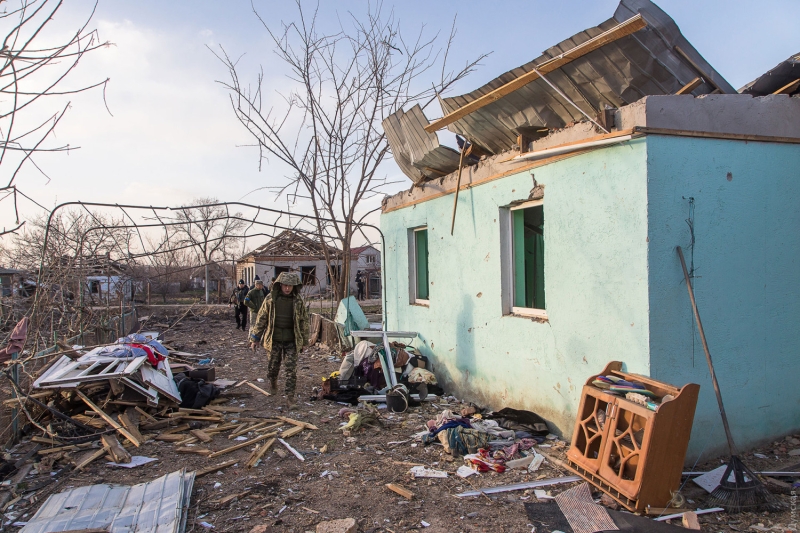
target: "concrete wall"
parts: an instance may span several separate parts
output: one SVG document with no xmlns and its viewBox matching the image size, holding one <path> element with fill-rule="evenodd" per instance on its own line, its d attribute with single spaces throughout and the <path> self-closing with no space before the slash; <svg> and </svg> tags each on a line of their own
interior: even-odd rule
<svg viewBox="0 0 800 533">
<path fill-rule="evenodd" d="M 608 360 L 624 360 L 632 372 L 649 373 L 648 346 L 646 140 L 640 139 L 573 157 L 534 169 L 536 181 L 545 186 L 545 286 L 548 320 L 544 323 L 514 316 L 503 316 L 501 300 L 500 209 L 512 202 L 526 199 L 533 185 L 530 172 L 520 172 L 461 192 L 454 236 L 449 235 L 453 200 L 452 194 L 382 214 L 380 225 L 386 239 L 384 265 L 389 329 L 419 331 L 418 347 L 432 359 L 437 376 L 461 397 L 496 408 L 508 406 L 533 410 L 552 421 L 557 429 L 570 437 L 581 388 L 587 376 L 602 369 Z M 430 306 L 409 305 L 408 229 L 427 224 L 429 234 Z"/>
<path fill-rule="evenodd" d="M 681 245 L 689 262 L 691 236 L 685 219 L 690 217 L 688 197 L 694 198 L 696 298 L 736 444 L 744 448 L 800 428 L 800 255 L 800 145 L 647 135 L 650 308 L 651 312 L 650 348 L 652 377 L 677 384 L 693 381 L 702 385 L 689 456 L 693 458 L 708 446 L 703 455 L 708 458 L 724 449 L 724 435 L 702 347 L 694 327 L 691 308 L 675 246 Z"/>
</svg>

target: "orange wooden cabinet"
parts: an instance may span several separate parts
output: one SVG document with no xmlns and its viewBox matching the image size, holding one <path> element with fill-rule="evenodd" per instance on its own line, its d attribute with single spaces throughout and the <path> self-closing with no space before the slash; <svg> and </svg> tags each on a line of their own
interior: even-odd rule
<svg viewBox="0 0 800 533">
<path fill-rule="evenodd" d="M 647 506 L 667 507 L 674 491 L 678 490 L 695 411 L 699 389 L 698 384 L 687 384 L 680 388 L 641 375 L 622 372 L 622 362 L 610 362 L 599 375 L 616 375 L 626 380 L 641 383 L 660 398 L 669 394 L 675 399 L 662 403 L 655 411 L 591 385 L 598 375 L 590 377 L 584 385 L 571 445 L 567 453 L 567 463 L 576 473 L 632 511 L 644 511 Z"/>
</svg>

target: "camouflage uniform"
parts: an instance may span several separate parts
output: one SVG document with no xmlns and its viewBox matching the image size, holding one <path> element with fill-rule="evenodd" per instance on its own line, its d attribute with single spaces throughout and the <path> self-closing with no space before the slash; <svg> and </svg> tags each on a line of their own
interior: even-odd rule
<svg viewBox="0 0 800 533">
<path fill-rule="evenodd" d="M 257 315 L 266 297 L 262 289 L 252 288 L 247 294 L 243 302 L 245 306 L 249 308 L 249 315 L 251 326 L 251 331 L 257 320 Z"/>
<path fill-rule="evenodd" d="M 285 391 L 288 397 L 293 396 L 296 386 L 296 375 L 297 355 L 308 342 L 308 313 L 304 302 L 300 294 L 301 281 L 298 273 L 284 272 L 279 275 L 259 311 L 256 320 L 251 329 L 251 340 L 261 343 L 269 354 L 268 376 L 273 384 L 277 379 L 281 364 L 284 363 Z M 283 284 L 295 286 L 292 293 L 293 323 L 294 340 L 290 342 L 274 341 L 277 300 L 281 292 L 281 288 Z"/>
</svg>

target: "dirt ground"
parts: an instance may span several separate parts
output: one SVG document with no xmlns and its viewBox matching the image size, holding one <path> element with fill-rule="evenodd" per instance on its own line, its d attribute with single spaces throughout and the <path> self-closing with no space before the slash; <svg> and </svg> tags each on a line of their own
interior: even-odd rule
<svg viewBox="0 0 800 533">
<path fill-rule="evenodd" d="M 319 430 L 307 430 L 286 440 L 306 457 L 303 463 L 290 454 L 279 455 L 280 444 L 272 448 L 257 467 L 248 470 L 244 465 L 254 446 L 211 459 L 199 455 L 175 453 L 175 444 L 151 440 L 129 452 L 159 460 L 134 469 L 110 468 L 101 458 L 79 473 L 63 467 L 56 475 L 31 475 L 26 481 L 32 486 L 45 483 L 30 502 L 23 499 L 7 509 L 12 520 L 26 521 L 49 494 L 73 487 L 98 483 L 136 484 L 182 468 L 199 470 L 234 458 L 240 461 L 234 466 L 196 479 L 187 531 L 204 531 L 203 521 L 219 532 L 246 532 L 262 524 L 262 532 L 314 532 L 317 524 L 325 519 L 355 518 L 361 533 L 420 531 L 432 532 L 531 532 L 533 527 L 522 504 L 538 502 L 531 490 L 457 499 L 454 494 L 471 489 L 570 475 L 547 463 L 533 475 L 524 470 L 479 474 L 463 480 L 454 474 L 461 460 L 451 461 L 439 445 L 422 446 L 408 439 L 445 408 L 458 409 L 455 400 L 426 403 L 401 415 L 381 410 L 384 428 L 368 428 L 347 437 L 338 428 L 342 420 L 336 415 L 343 406 L 329 401 L 312 400 L 312 389 L 321 385 L 321 378 L 338 369 L 340 358 L 318 346 L 304 350 L 298 361 L 298 406 L 288 413 L 279 394 L 269 398 L 246 386 L 231 389 L 235 395 L 222 405 L 247 407 L 247 412 L 225 418 L 286 416 L 316 425 Z M 173 347 L 214 358 L 218 379 L 248 380 L 266 389 L 266 355 L 262 348 L 252 354 L 247 348 L 247 334 L 235 329 L 233 317 L 224 311 L 186 318 L 166 334 Z M 780 513 L 709 514 L 699 517 L 704 531 L 787 531 L 791 522 L 790 488 L 773 486 L 776 496 L 788 509 Z M 787 453 L 796 447 L 788 439 L 763 450 L 754 450 L 742 456 L 753 470 L 777 470 L 800 462 L 800 458 Z M 450 472 L 446 479 L 412 479 L 407 472 L 417 463 Z M 706 493 L 690 481 L 681 492 L 690 502 L 686 506 L 705 508 Z M 149 323 L 169 323 L 179 317 L 179 311 L 158 309 Z M 205 447 L 217 451 L 236 443 L 220 433 Z M 410 501 L 386 489 L 386 483 L 396 483 L 415 493 Z M 567 444 L 548 440 L 550 454 L 563 459 Z M 10 457 L 18 459 L 31 446 L 22 442 Z M 721 464 L 720 458 L 696 468 L 705 472 Z M 223 504 L 217 501 L 233 493 L 241 496 Z M 551 487 L 552 495 L 575 484 Z M 550 531 L 540 525 L 535 531 Z M 753 453 L 765 454 L 764 460 Z M 781 478 L 791 484 L 792 478 Z"/>
</svg>

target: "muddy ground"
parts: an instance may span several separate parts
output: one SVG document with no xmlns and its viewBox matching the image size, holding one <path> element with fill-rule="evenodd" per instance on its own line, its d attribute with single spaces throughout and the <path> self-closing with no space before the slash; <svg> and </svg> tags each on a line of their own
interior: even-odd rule
<svg viewBox="0 0 800 533">
<path fill-rule="evenodd" d="M 247 470 L 244 465 L 254 445 L 217 458 L 175 453 L 175 444 L 150 440 L 130 453 L 155 458 L 159 461 L 133 469 L 113 469 L 100 459 L 79 473 L 57 464 L 58 473 L 34 495 L 35 502 L 20 501 L 7 509 L 18 522 L 28 519 L 49 494 L 77 486 L 100 483 L 136 484 L 182 468 L 197 470 L 232 459 L 241 460 L 236 466 L 196 479 L 187 531 L 208 531 L 200 523 L 211 524 L 217 532 L 246 532 L 262 524 L 267 532 L 311 532 L 322 520 L 353 517 L 362 532 L 531 532 L 533 526 L 522 504 L 538 502 L 532 491 L 518 491 L 489 496 L 458 498 L 454 494 L 471 489 L 569 475 L 547 463 L 534 475 L 522 470 L 475 475 L 465 481 L 454 474 L 461 460 L 451 461 L 439 445 L 424 446 L 407 441 L 443 408 L 461 408 L 455 401 L 428 403 L 400 415 L 381 410 L 385 427 L 366 429 L 347 437 L 338 429 L 342 420 L 336 415 L 343 406 L 332 402 L 312 400 L 312 389 L 321 385 L 321 378 L 338 369 L 340 359 L 321 346 L 306 349 L 298 359 L 298 406 L 287 413 L 281 395 L 267 397 L 246 386 L 231 389 L 235 395 L 222 405 L 246 407 L 250 411 L 225 417 L 230 420 L 238 416 L 269 417 L 283 415 L 317 425 L 318 431 L 307 430 L 287 440 L 307 458 L 304 463 L 274 446 L 257 467 Z M 247 334 L 235 329 L 232 313 L 217 310 L 205 315 L 192 313 L 167 333 L 167 338 L 185 351 L 214 357 L 218 378 L 252 381 L 266 389 L 266 356 L 262 348 L 252 354 L 247 348 Z M 787 531 L 791 522 L 789 488 L 774 487 L 776 497 L 787 506 L 786 512 L 730 515 L 717 513 L 699 517 L 704 531 Z M 755 470 L 777 470 L 800 462 L 800 458 L 787 453 L 799 447 L 787 439 L 765 449 L 750 451 L 743 458 Z M 407 470 L 417 463 L 450 472 L 448 479 L 411 479 Z M 707 493 L 689 481 L 682 492 L 691 507 L 706 507 Z M 148 324 L 171 323 L 182 313 L 158 309 Z M 235 443 L 222 433 L 204 446 L 219 451 Z M 396 483 L 415 493 L 410 501 L 386 489 L 386 483 Z M 550 454 L 562 459 L 567 448 L 563 442 L 548 440 Z M 705 471 L 721 464 L 718 458 L 696 468 Z M 239 498 L 222 504 L 217 501 L 230 494 L 242 494 Z M 23 443 L 15 449 L 15 460 L 31 445 Z M 553 495 L 574 485 L 562 485 L 549 490 Z M 32 486 L 45 475 L 28 477 Z M 540 524 L 536 531 L 550 531 Z"/>
</svg>

